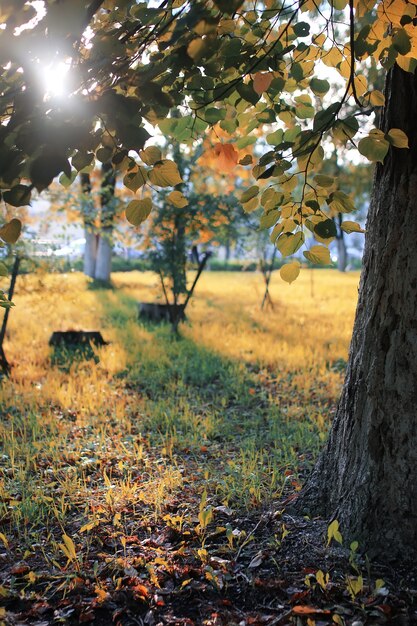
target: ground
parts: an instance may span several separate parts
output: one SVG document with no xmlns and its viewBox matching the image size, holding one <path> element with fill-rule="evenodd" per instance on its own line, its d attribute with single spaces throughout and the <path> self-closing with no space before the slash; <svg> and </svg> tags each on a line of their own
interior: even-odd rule
<svg viewBox="0 0 417 626">
<path fill-rule="evenodd" d="M 11 378 L 1 384 L 0 531 L 0 624 L 122 624 L 247 625 L 416 624 L 416 579 L 359 558 L 360 546 L 338 545 L 337 526 L 293 517 L 287 511 L 324 442 L 342 382 L 357 295 L 358 274 L 306 270 L 291 287 L 274 274 L 271 290 L 274 308 L 261 312 L 262 280 L 258 273 L 206 273 L 201 280 L 178 339 L 172 336 L 168 327 L 137 322 L 137 301 L 155 301 L 159 287 L 152 273 L 114 274 L 115 290 L 93 290 L 83 276 L 38 274 L 19 277 L 5 350 L 13 366 Z M 53 330 L 100 330 L 109 345 L 77 353 L 51 349 L 47 342 Z"/>
</svg>

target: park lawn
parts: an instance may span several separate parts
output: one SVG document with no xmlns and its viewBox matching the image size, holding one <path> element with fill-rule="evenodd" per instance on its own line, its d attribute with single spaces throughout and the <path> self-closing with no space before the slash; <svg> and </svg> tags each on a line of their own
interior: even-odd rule
<svg viewBox="0 0 417 626">
<path fill-rule="evenodd" d="M 259 310 L 263 292 L 261 275 L 249 273 L 206 273 L 201 279 L 179 338 L 172 336 L 169 327 L 137 322 L 137 301 L 154 301 L 160 292 L 153 274 L 136 272 L 114 274 L 114 290 L 92 289 L 82 274 L 19 276 L 5 349 L 13 368 L 12 377 L 1 384 L 0 531 L 1 553 L 0 618 L 16 614 L 22 623 L 121 623 L 137 623 L 232 624 L 241 610 L 255 623 L 267 623 L 285 606 L 289 623 L 300 618 L 291 606 L 294 581 L 284 583 L 277 554 L 291 527 L 282 509 L 299 490 L 324 441 L 342 382 L 357 296 L 358 273 L 341 274 L 331 270 L 304 270 L 297 282 L 288 287 L 275 272 L 270 290 L 275 309 Z M 47 343 L 52 330 L 98 329 L 109 343 L 88 356 L 52 352 Z M 296 580 L 302 606 L 326 601 L 321 575 L 309 568 Z M 354 594 L 346 582 L 344 592 L 351 604 L 349 610 L 361 612 L 361 590 Z M 331 621 L 336 610 L 323 609 L 322 619 Z M 273 580 L 275 604 L 269 598 L 268 580 Z M 302 619 L 315 620 L 312 612 Z"/>
</svg>

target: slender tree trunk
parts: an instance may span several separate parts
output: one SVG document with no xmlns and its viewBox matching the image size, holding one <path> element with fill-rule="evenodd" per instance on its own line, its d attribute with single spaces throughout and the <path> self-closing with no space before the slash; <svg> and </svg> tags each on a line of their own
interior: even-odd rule
<svg viewBox="0 0 417 626">
<path fill-rule="evenodd" d="M 417 77 L 396 67 L 388 72 L 386 87 L 386 107 L 381 118 L 381 128 L 385 132 L 391 128 L 400 128 L 409 136 L 410 149 L 391 149 L 383 164 L 377 166 L 367 228 L 367 237 L 357 311 L 345 383 L 328 443 L 298 501 L 299 510 L 338 519 L 344 536 L 347 540 L 358 539 L 361 548 L 373 555 L 406 559 L 417 556 L 417 213 Z"/>
<path fill-rule="evenodd" d="M 94 279 L 103 282 L 110 283 L 112 256 L 113 241 L 112 237 L 114 224 L 114 205 L 115 179 L 115 174 L 111 164 L 103 164 L 102 169 L 101 206 L 101 227 L 97 250 L 95 273 Z"/>
<path fill-rule="evenodd" d="M 98 243 L 98 235 L 90 229 L 92 228 L 86 226 L 84 230 L 86 243 L 85 242 L 84 257 L 84 263 L 83 268 L 84 274 L 92 278 L 95 278 L 96 264 L 97 253 Z"/>
<path fill-rule="evenodd" d="M 338 258 L 337 263 L 339 271 L 344 272 L 346 271 L 347 261 L 347 252 L 345 239 L 343 230 L 341 229 L 342 221 L 342 216 L 339 212 L 338 219 L 338 229 L 337 242 Z"/>
<path fill-rule="evenodd" d="M 91 183 L 89 173 L 81 173 L 81 184 L 83 196 L 81 201 L 82 205 L 82 211 L 84 226 L 85 239 L 86 241 L 84 251 L 83 268 L 84 274 L 92 278 L 95 278 L 95 272 L 98 237 L 95 231 L 94 221 L 95 217 L 95 210 L 94 203 L 91 196 Z"/>
</svg>

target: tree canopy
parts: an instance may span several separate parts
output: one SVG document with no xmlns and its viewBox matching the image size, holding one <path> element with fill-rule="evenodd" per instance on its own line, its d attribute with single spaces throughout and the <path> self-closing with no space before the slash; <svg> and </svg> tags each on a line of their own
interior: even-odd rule
<svg viewBox="0 0 417 626">
<path fill-rule="evenodd" d="M 239 170 L 252 180 L 239 198 L 248 213 L 262 205 L 261 227 L 273 228 L 271 239 L 285 258 L 304 246 L 306 229 L 313 233 L 318 243 L 303 253 L 311 262 L 327 264 L 331 259 L 327 245 L 336 235 L 333 215 L 354 211 L 351 196 L 340 189 L 337 178 L 320 172 L 325 161 L 333 155 L 335 146 L 353 146 L 371 162 L 382 162 L 390 148 L 408 148 L 408 139 L 402 129 L 394 128 L 385 133 L 371 126 L 372 112 L 384 104 L 384 94 L 372 86 L 373 76 L 395 64 L 412 73 L 417 65 L 414 28 L 417 6 L 404 0 L 376 2 L 372 0 L 296 0 L 267 0 L 259 2 L 236 0 L 164 0 L 158 3 L 129 0 L 70 0 L 33 3 L 22 0 L 3 2 L 0 13 L 0 137 L 0 187 L 4 203 L 13 207 L 28 205 L 33 190 L 43 191 L 57 175 L 65 186 L 95 162 L 110 163 L 124 175 L 124 184 L 138 195 L 127 207 L 127 218 L 137 226 L 152 212 L 151 189 L 180 185 L 181 177 L 173 159 L 165 158 L 157 144 L 160 134 L 177 143 L 188 143 L 208 135 L 212 156 L 225 176 Z M 1 227 L 0 238 L 13 243 L 20 234 L 20 221 L 13 219 Z M 289 283 L 299 274 L 299 261 L 293 261 L 281 273 Z M 345 232 L 362 230 L 355 221 L 343 221 Z M 61 80 L 63 93 L 57 94 L 47 77 Z M 331 76 L 339 85 L 336 97 L 331 88 Z M 169 114 L 180 109 L 181 116 Z"/>
</svg>

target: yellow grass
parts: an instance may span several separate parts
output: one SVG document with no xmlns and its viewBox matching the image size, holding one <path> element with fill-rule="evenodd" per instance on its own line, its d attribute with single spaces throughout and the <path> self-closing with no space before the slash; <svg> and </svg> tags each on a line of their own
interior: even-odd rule
<svg viewBox="0 0 417 626">
<path fill-rule="evenodd" d="M 2 458 L 0 470 L 0 491 L 2 530 L 9 539 L 14 538 L 30 550 L 42 535 L 46 560 L 63 558 L 58 544 L 64 531 L 80 541 L 84 552 L 89 550 L 85 537 L 104 521 L 111 522 L 126 535 L 137 516 L 163 516 L 167 505 L 189 489 L 208 490 L 212 497 L 239 505 L 255 506 L 282 493 L 289 473 L 295 477 L 306 462 L 305 452 L 317 452 L 318 442 L 323 439 L 340 389 L 356 303 L 358 274 L 305 270 L 295 284 L 288 286 L 275 274 L 270 288 L 275 310 L 260 311 L 263 288 L 261 275 L 248 273 L 206 273 L 201 280 L 187 314 L 190 321 L 182 326 L 183 341 L 172 341 L 167 328 L 158 329 L 137 322 L 135 301 L 152 301 L 160 294 L 157 281 L 152 273 L 120 273 L 114 275 L 115 291 L 89 290 L 87 280 L 79 274 L 19 277 L 4 350 L 13 366 L 12 377 L 0 386 Z M 97 360 L 75 361 L 64 368 L 52 363 L 48 338 L 57 329 L 99 329 L 110 344 L 96 351 Z M 198 503 L 192 495 L 187 505 L 189 524 L 198 517 Z"/>
</svg>

